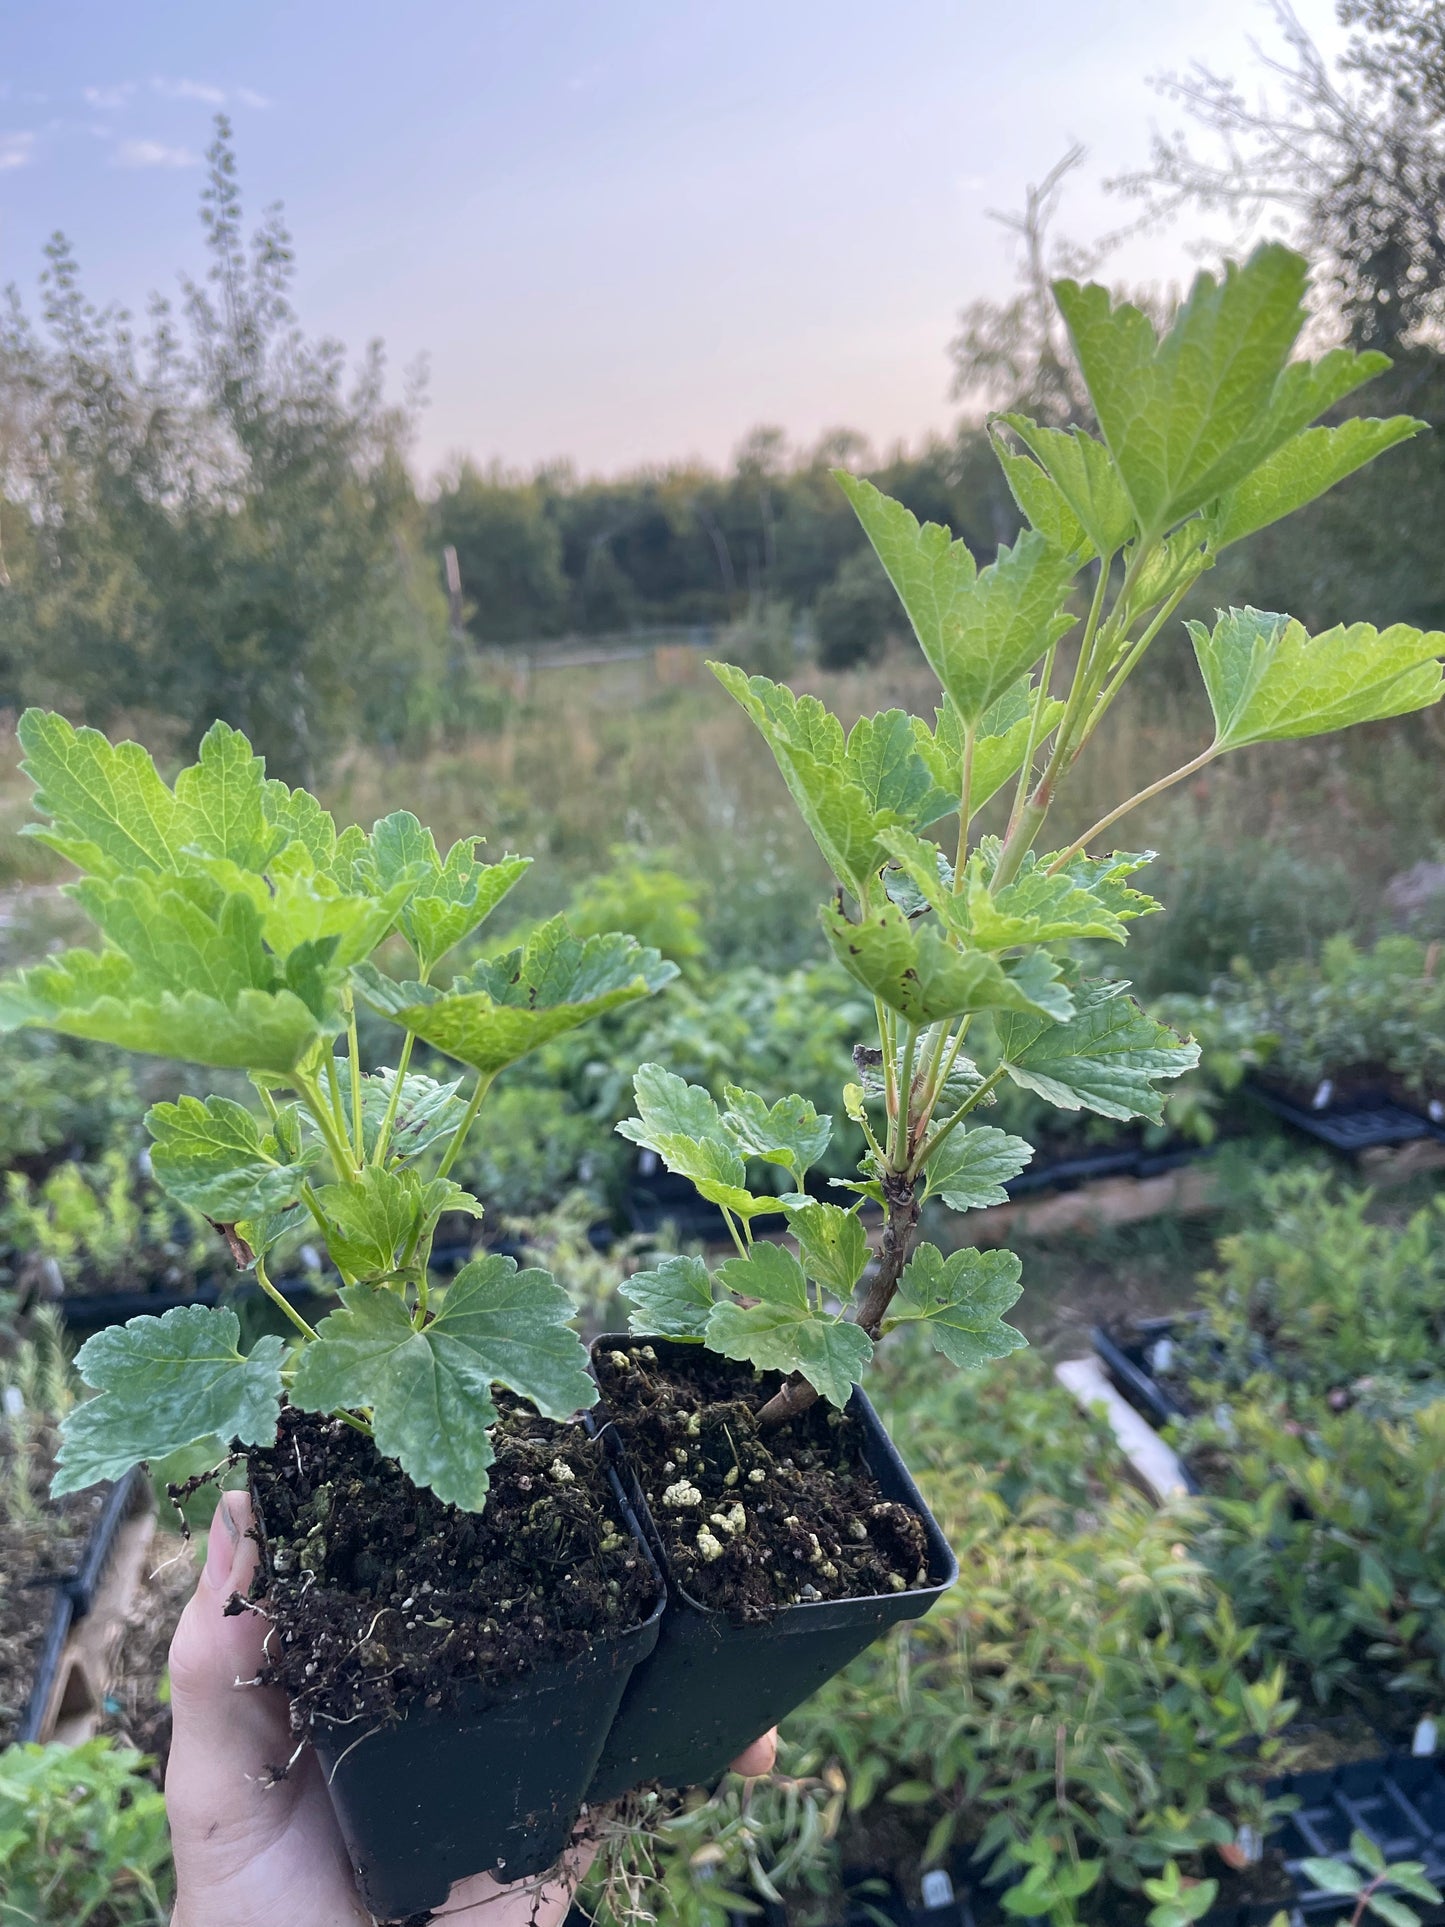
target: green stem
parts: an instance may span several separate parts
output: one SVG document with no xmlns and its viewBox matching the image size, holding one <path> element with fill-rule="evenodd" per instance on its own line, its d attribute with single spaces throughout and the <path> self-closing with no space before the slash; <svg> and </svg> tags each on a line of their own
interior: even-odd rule
<svg viewBox="0 0 1445 1927">
<path fill-rule="evenodd" d="M 330 1095 L 333 1116 L 338 1132 L 344 1141 L 347 1136 L 348 1129 L 345 1106 L 343 1102 L 335 1052 L 331 1051 L 326 1056 L 326 1067 L 327 1085 Z"/>
<path fill-rule="evenodd" d="M 358 1163 L 365 1161 L 364 1142 L 363 1098 L 357 1021 L 353 994 L 348 987 L 345 999 L 350 1067 L 352 1122 L 352 1134 Z"/>
<path fill-rule="evenodd" d="M 898 1097 L 895 1035 L 892 1024 L 892 1012 L 875 996 L 875 1010 L 881 1043 L 883 1076 L 885 1095 L 885 1140 L 891 1136 L 893 1119 L 896 1114 Z"/>
<path fill-rule="evenodd" d="M 1213 744 L 1189 762 L 1136 793 L 1097 821 L 1050 864 L 1049 875 L 1057 872 L 1099 835 L 1135 808 L 1203 769 L 1221 753 L 1218 744 Z"/>
<path fill-rule="evenodd" d="M 963 749 L 958 838 L 952 890 L 957 894 L 962 887 L 972 813 L 971 804 L 973 770 L 977 733 L 977 722 L 966 725 Z"/>
<path fill-rule="evenodd" d="M 314 1340 L 318 1337 L 315 1330 L 274 1285 L 267 1276 L 264 1259 L 257 1257 L 255 1271 L 257 1281 L 263 1291 L 308 1340 Z"/>
<path fill-rule="evenodd" d="M 498 1073 L 479 1073 L 478 1082 L 462 1119 L 436 1174 L 439 1179 L 448 1176 L 465 1141 L 485 1097 Z"/>
<path fill-rule="evenodd" d="M 1075 753 L 1076 757 L 1090 738 L 1115 698 L 1118 692 L 1171 615 L 1176 611 L 1192 584 L 1192 580 L 1180 587 L 1166 602 L 1112 671 L 1106 670 L 1098 700 L 1092 706 Z"/>
<path fill-rule="evenodd" d="M 338 1177 L 354 1180 L 360 1175 L 345 1139 L 344 1129 L 338 1130 L 336 1117 L 314 1078 L 297 1072 L 296 1077 L 296 1088 L 302 1097 L 331 1155 Z"/>
<path fill-rule="evenodd" d="M 374 1437 L 372 1426 L 350 1412 L 340 1409 L 336 1409 L 329 1415 L 343 1422 L 354 1430 L 369 1439 Z"/>
<path fill-rule="evenodd" d="M 720 1207 L 735 1246 L 740 1256 L 747 1260 L 749 1252 L 738 1232 L 737 1226 L 732 1212 L 725 1205 Z"/>
<path fill-rule="evenodd" d="M 1026 751 L 1021 767 L 1008 822 L 1008 830 L 1012 829 L 1024 807 L 1033 773 L 1033 766 L 1043 734 L 1042 725 L 1044 712 L 1048 701 L 1057 645 L 1052 643 L 1045 655 L 1034 703 Z"/>
<path fill-rule="evenodd" d="M 370 1162 L 379 1166 L 384 1162 L 398 1109 L 402 1088 L 415 1042 L 415 1033 L 409 1031 L 404 1038 L 391 1094 L 378 1133 Z"/>
<path fill-rule="evenodd" d="M 911 1106 L 915 1056 L 918 1034 L 917 1028 L 910 1023 L 906 1029 L 899 1083 L 899 1099 L 896 1113 L 891 1123 L 888 1139 L 888 1160 L 893 1169 L 901 1169 L 906 1160 L 904 1149 L 908 1140 L 908 1113 Z"/>
<path fill-rule="evenodd" d="M 971 1015 L 965 1015 L 956 1034 L 952 1037 L 951 1046 L 946 1061 L 939 1067 L 936 1063 L 932 1075 L 932 1081 L 925 1106 L 921 1112 L 917 1126 L 917 1133 L 920 1139 L 927 1130 L 937 1104 L 959 1055 L 971 1021 Z"/>
<path fill-rule="evenodd" d="M 916 1152 L 910 1163 L 908 1175 L 915 1178 L 958 1124 L 987 1097 L 1006 1074 L 1006 1067 L 1001 1064 L 982 1083 Z"/>
</svg>

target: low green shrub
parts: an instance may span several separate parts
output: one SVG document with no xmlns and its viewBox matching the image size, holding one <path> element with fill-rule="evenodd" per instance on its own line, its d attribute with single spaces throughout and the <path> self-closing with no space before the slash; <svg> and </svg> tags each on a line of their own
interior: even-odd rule
<svg viewBox="0 0 1445 1927">
<path fill-rule="evenodd" d="M 64 1155 L 94 1155 L 120 1135 L 139 1137 L 139 1119 L 144 1108 L 128 1066 L 111 1049 L 47 1034 L 23 1037 L 0 1033 L 0 1084 L 6 1095 L 0 1111 L 0 1169 L 22 1160 L 45 1160 Z"/>
<path fill-rule="evenodd" d="M 1181 1368 L 1200 1377 L 1199 1403 L 1215 1403 L 1221 1389 L 1237 1392 L 1265 1367 L 1291 1390 L 1294 1415 L 1312 1418 L 1323 1395 L 1355 1397 L 1354 1384 L 1382 1410 L 1395 1394 L 1417 1402 L 1420 1381 L 1432 1381 L 1445 1391 L 1445 1197 L 1419 1209 L 1402 1226 L 1371 1218 L 1372 1193 L 1339 1185 L 1330 1172 L 1295 1166 L 1259 1183 L 1256 1221 L 1219 1241 L 1217 1265 L 1199 1277 L 1200 1322 L 1181 1342 Z"/>
<path fill-rule="evenodd" d="M 1440 967 L 1438 949 L 1401 934 L 1384 938 L 1365 950 L 1341 934 L 1326 942 L 1317 961 L 1282 965 L 1262 976 L 1241 967 L 1227 990 L 1246 1010 L 1257 1034 L 1272 1041 L 1272 1073 L 1294 1085 L 1309 1086 L 1362 1073 L 1385 1072 L 1418 1099 L 1445 1093 L 1445 970 Z"/>
<path fill-rule="evenodd" d="M 0 1752 L 0 1927 L 166 1927 L 171 1897 L 170 1854 L 163 1799 L 148 1777 L 144 1757 L 97 1738 L 77 1747 L 27 1745 Z"/>
<path fill-rule="evenodd" d="M 16 1171 L 7 1172 L 0 1212 L 0 1284 L 50 1297 L 58 1292 L 185 1291 L 221 1261 L 203 1218 L 168 1201 L 124 1151 L 112 1147 L 95 1164 L 59 1163 L 39 1184 Z"/>
<path fill-rule="evenodd" d="M 787 1723 L 807 1768 L 834 1760 L 847 1778 L 847 1809 L 861 1828 L 880 1830 L 880 1810 L 903 1809 L 913 1823 L 913 1848 L 925 1867 L 956 1845 L 970 1846 L 998 1881 L 1042 1883 L 1083 1867 L 1129 1893 L 1175 1858 L 1229 1841 L 1241 1823 L 1265 1828 L 1273 1814 L 1261 1784 L 1281 1754 L 1280 1733 L 1292 1714 L 1282 1667 L 1253 1664 L 1254 1636 L 1187 1548 L 1204 1520 L 1198 1506 L 1178 1504 L 1156 1511 L 1123 1490 L 1106 1500 L 1091 1523 L 1070 1520 L 1054 1500 L 1036 1495 L 1013 1513 L 983 1478 L 945 1524 L 968 1578 L 923 1621 L 865 1655 Z"/>
<path fill-rule="evenodd" d="M 1445 1712 L 1445 1397 L 1385 1420 L 1363 1405 L 1338 1414 L 1321 1407 L 1311 1423 L 1292 1417 L 1284 1397 L 1261 1388 L 1183 1429 L 1183 1443 L 1211 1472 L 1210 1524 L 1199 1553 L 1241 1620 L 1253 1627 L 1258 1653 L 1285 1666 L 1291 1687 L 1313 1710 L 1357 1713 L 1402 1741 L 1421 1715 Z"/>
</svg>

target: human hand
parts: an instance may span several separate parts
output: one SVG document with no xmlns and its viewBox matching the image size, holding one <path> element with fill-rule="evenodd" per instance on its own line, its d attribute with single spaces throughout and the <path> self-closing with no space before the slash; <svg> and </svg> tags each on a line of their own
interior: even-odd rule
<svg viewBox="0 0 1445 1927">
<path fill-rule="evenodd" d="M 287 1760 L 294 1746 L 285 1698 L 278 1687 L 237 1686 L 262 1672 L 264 1626 L 256 1613 L 223 1614 L 229 1596 L 249 1590 L 259 1551 L 247 1534 L 252 1514 L 245 1493 L 222 1494 L 210 1529 L 205 1571 L 177 1626 L 170 1653 L 173 1736 L 165 1787 L 178 1885 L 172 1927 L 370 1927 L 372 1918 L 361 1902 L 315 1755 L 308 1747 L 283 1781 L 271 1784 L 268 1770 Z M 591 1854 L 579 1847 L 540 1892 L 534 1882 L 503 1886 L 482 1874 L 454 1885 L 443 1915 L 448 1927 L 558 1927 Z M 772 1770 L 776 1734 L 769 1733 L 734 1762 L 735 1770 L 752 1776 Z"/>
</svg>

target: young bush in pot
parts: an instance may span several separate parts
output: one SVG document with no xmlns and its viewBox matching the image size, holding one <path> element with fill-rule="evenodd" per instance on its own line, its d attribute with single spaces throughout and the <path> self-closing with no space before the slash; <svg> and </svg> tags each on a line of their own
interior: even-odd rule
<svg viewBox="0 0 1445 1927">
<path fill-rule="evenodd" d="M 862 719 L 849 731 L 814 698 L 725 665 L 715 673 L 761 730 L 837 885 L 820 918 L 829 949 L 874 1004 L 877 1035 L 858 1046 L 858 1077 L 839 1094 L 868 1143 L 850 1205 L 808 1193 L 807 1171 L 819 1162 L 831 1121 L 794 1097 L 773 1105 L 733 1089 L 721 1109 L 705 1092 L 647 1064 L 636 1076 L 638 1118 L 620 1127 L 723 1212 L 737 1253 L 712 1272 L 697 1258 L 667 1257 L 627 1286 L 635 1338 L 594 1348 L 609 1412 L 641 1480 L 675 1598 L 654 1660 L 634 1682 L 603 1768 L 646 1773 L 654 1729 L 669 1728 L 668 1771 L 682 1772 L 678 1740 L 709 1700 L 698 1617 L 696 1651 L 679 1644 L 697 1614 L 718 1651 L 740 1630 L 732 1620 L 772 1610 L 778 1638 L 805 1614 L 834 1615 L 855 1591 L 847 1546 L 855 1527 L 872 1541 L 871 1420 L 856 1388 L 878 1344 L 898 1324 L 917 1325 L 954 1365 L 981 1365 L 1024 1342 L 1002 1317 L 1019 1295 L 1019 1259 L 1007 1251 L 914 1246 L 921 1208 L 933 1196 L 959 1212 L 1003 1202 L 1005 1182 L 1025 1169 L 1031 1148 L 975 1118 L 1006 1080 L 1069 1112 L 1160 1122 L 1163 1082 L 1196 1064 L 1198 1050 L 1146 1015 L 1127 983 L 1089 978 L 1070 954 L 1080 940 L 1125 942 L 1132 921 L 1161 907 L 1132 882 L 1146 855 L 1090 852 L 1126 812 L 1243 746 L 1306 737 L 1423 708 L 1439 699 L 1445 635 L 1353 623 L 1311 638 L 1297 621 L 1244 607 L 1188 627 L 1216 728 L 1201 753 L 1114 807 L 1064 847 L 1040 852 L 1068 776 L 1125 681 L 1222 549 L 1307 503 L 1422 425 L 1407 418 L 1313 427 L 1317 417 L 1388 364 L 1342 350 L 1311 363 L 1291 359 L 1304 317 L 1305 263 L 1277 245 L 1217 278 L 1201 275 L 1162 341 L 1145 315 L 1103 290 L 1062 281 L 1056 289 L 1101 435 L 1042 428 L 1018 414 L 995 423 L 998 457 L 1030 527 L 981 570 L 963 545 L 845 470 L 838 473 L 943 691 L 931 721 L 897 710 Z M 807 1521 L 791 1479 L 805 1458 L 825 1483 L 853 1480 L 855 1505 L 833 1524 Z M 942 1566 L 893 1554 L 889 1586 L 898 1612 L 924 1610 Z M 748 1181 L 759 1160 L 782 1167 L 792 1188 L 767 1196 Z M 978 835 L 977 814 L 996 796 L 1012 798 L 999 835 Z M 727 1758 L 718 1734 L 697 1733 L 698 1772 Z M 776 1717 L 798 1698 L 806 1676 L 748 1715 Z M 875 1256 L 858 1213 L 870 1199 L 884 1214 Z M 652 1728 L 623 1745 L 633 1709 L 651 1710 Z"/>
<path fill-rule="evenodd" d="M 37 1027 L 249 1073 L 259 1110 L 219 1097 L 157 1104 L 147 1116 L 155 1178 L 171 1197 L 208 1217 L 296 1334 L 263 1337 L 243 1356 L 235 1312 L 192 1305 L 102 1331 L 81 1350 L 77 1369 L 100 1394 L 69 1415 L 54 1489 L 68 1492 L 202 1442 L 247 1453 L 262 1556 L 257 1606 L 271 1622 L 270 1674 L 290 1691 L 298 1740 L 315 1739 L 369 1906 L 386 1917 L 442 1904 L 452 1881 L 491 1868 L 507 1879 L 544 1869 L 565 1845 L 628 1671 L 655 1638 L 661 1589 L 598 1447 L 570 1418 L 596 1398 L 566 1292 L 546 1273 L 489 1253 L 433 1291 L 427 1261 L 440 1215 L 481 1210 L 450 1174 L 495 1077 L 541 1042 L 660 988 L 675 968 L 622 934 L 577 939 L 559 918 L 441 990 L 431 977 L 528 867 L 518 857 L 483 865 L 470 838 L 443 856 L 408 813 L 340 833 L 312 796 L 269 780 L 242 735 L 218 722 L 171 788 L 143 750 L 32 710 L 19 725 L 47 841 L 83 872 L 69 888 L 98 926 L 103 947 L 66 951 L 0 985 L 0 1025 Z M 274 1286 L 269 1265 L 287 1239 L 322 1236 L 341 1279 L 340 1306 L 312 1327 Z M 406 1027 L 398 1068 L 364 1072 L 357 1048 L 357 998 Z M 471 1070 L 471 1091 L 409 1070 L 417 1037 Z M 396 933 L 413 953 L 415 979 L 394 981 L 371 958 Z"/>
</svg>

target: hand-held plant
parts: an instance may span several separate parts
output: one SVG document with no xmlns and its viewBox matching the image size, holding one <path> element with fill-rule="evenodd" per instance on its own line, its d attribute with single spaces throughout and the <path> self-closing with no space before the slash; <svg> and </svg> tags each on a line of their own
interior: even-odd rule
<svg viewBox="0 0 1445 1927">
<path fill-rule="evenodd" d="M 429 1291 L 428 1258 L 441 1214 L 482 1210 L 449 1174 L 499 1072 L 547 1040 L 662 986 L 676 968 L 620 933 L 579 939 L 557 918 L 508 955 L 480 961 L 443 991 L 430 980 L 445 955 L 470 936 L 528 867 L 525 858 L 482 864 L 469 837 L 441 856 L 430 833 L 405 811 L 341 833 L 312 795 L 267 778 L 243 735 L 219 722 L 206 734 L 197 761 L 167 786 L 144 749 L 30 710 L 18 726 L 44 824 L 32 830 L 83 873 L 68 889 L 100 930 L 101 948 L 69 950 L 0 984 L 0 1028 L 36 1027 L 248 1073 L 259 1110 L 221 1096 L 157 1104 L 147 1116 L 155 1178 L 171 1198 L 206 1215 L 297 1331 L 297 1344 L 264 1336 L 243 1356 L 234 1311 L 190 1305 L 100 1332 L 81 1349 L 77 1370 L 100 1394 L 68 1417 L 54 1490 L 71 1491 L 202 1440 L 262 1447 L 275 1442 L 281 1398 L 306 1411 L 337 1414 L 446 1502 L 480 1512 L 487 1490 L 497 1384 L 560 1420 L 596 1399 L 567 1294 L 547 1273 L 492 1254 L 467 1264 L 439 1299 Z M 308 1226 L 323 1237 L 341 1280 L 341 1306 L 312 1327 L 273 1284 L 267 1263 L 283 1241 Z M 398 1067 L 364 1071 L 359 1054 L 357 998 L 405 1030 Z M 470 1091 L 409 1070 L 417 1038 L 474 1073 Z M 415 980 L 397 981 L 377 968 L 373 953 L 396 933 L 412 952 Z"/>
<path fill-rule="evenodd" d="M 1122 816 L 1231 751 L 1421 710 L 1440 698 L 1445 634 L 1356 623 L 1311 637 L 1289 617 L 1243 607 L 1188 626 L 1216 728 L 1199 755 L 1122 801 L 1066 847 L 1040 855 L 1037 846 L 1062 786 L 1111 704 L 1192 586 L 1224 548 L 1299 508 L 1424 425 L 1407 417 L 1312 426 L 1320 415 L 1389 365 L 1384 356 L 1335 350 L 1316 362 L 1291 359 L 1304 318 L 1305 263 L 1286 249 L 1268 245 L 1218 279 L 1202 273 L 1163 340 L 1140 310 L 1067 280 L 1054 288 L 1102 434 L 1059 431 L 1010 414 L 995 422 L 996 452 L 1029 528 L 983 570 L 963 544 L 845 470 L 837 476 L 895 587 L 943 695 L 933 723 L 896 709 L 860 720 L 849 733 L 817 699 L 722 664 L 714 672 L 756 723 L 838 885 L 820 917 L 832 953 L 874 1000 L 879 1031 L 841 1100 L 868 1144 L 851 1208 L 811 1198 L 803 1183 L 832 1126 L 798 1097 L 770 1107 L 750 1092 L 728 1090 L 725 1107 L 653 1064 L 637 1073 L 638 1118 L 620 1126 L 722 1209 L 738 1252 L 711 1277 L 700 1259 L 671 1257 L 629 1282 L 633 1329 L 682 1338 L 790 1375 L 760 1416 L 777 1424 L 823 1396 L 841 1405 L 887 1330 L 915 1322 L 954 1364 L 980 1364 L 1025 1342 L 1001 1317 L 1019 1295 L 1019 1260 L 1007 1251 L 911 1249 L 922 1204 L 935 1195 L 959 1212 L 999 1202 L 1032 1153 L 1022 1140 L 968 1121 L 1006 1077 L 1063 1109 L 1160 1121 L 1159 1080 L 1179 1076 L 1199 1054 L 1131 1001 L 1124 982 L 1087 979 L 1068 953 L 1078 939 L 1126 940 L 1128 922 L 1161 907 L 1129 881 L 1147 856 L 1088 852 Z M 746 1183 L 749 1159 L 783 1166 L 793 1190 L 760 1197 Z M 1012 786 L 1004 834 L 974 836 L 977 812 Z M 866 1198 L 883 1206 L 884 1228 L 875 1266 L 857 1213 Z M 754 1225 L 780 1214 L 794 1245 L 756 1240 Z M 956 816 L 943 845 L 923 832 Z"/>
</svg>

